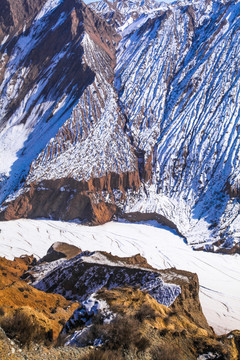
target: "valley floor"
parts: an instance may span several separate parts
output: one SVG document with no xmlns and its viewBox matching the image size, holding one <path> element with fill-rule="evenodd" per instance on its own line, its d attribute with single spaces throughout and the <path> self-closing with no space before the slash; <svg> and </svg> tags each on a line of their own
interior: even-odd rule
<svg viewBox="0 0 240 360">
<path fill-rule="evenodd" d="M 204 313 L 209 323 L 218 335 L 240 328 L 240 255 L 227 255 L 193 251 L 191 247 L 186 244 L 183 239 L 173 231 L 154 222 L 140 223 L 128 223 L 112 222 L 101 226 L 89 227 L 74 223 L 46 220 L 30 220 L 22 219 L 8 222 L 0 222 L 0 255 L 11 259 L 15 256 L 26 254 L 41 257 L 45 255 L 49 247 L 56 241 L 66 242 L 77 246 L 84 250 L 103 250 L 119 256 L 129 256 L 139 253 L 146 258 L 149 264 L 156 268 L 163 269 L 172 267 L 193 272 L 198 274 L 200 285 L 200 299 Z"/>
</svg>

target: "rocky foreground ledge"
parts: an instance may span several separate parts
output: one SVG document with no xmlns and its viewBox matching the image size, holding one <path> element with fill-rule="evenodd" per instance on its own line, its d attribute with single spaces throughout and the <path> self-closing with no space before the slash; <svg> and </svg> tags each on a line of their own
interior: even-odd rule
<svg viewBox="0 0 240 360">
<path fill-rule="evenodd" d="M 189 272 L 172 269 L 158 271 L 151 267 L 144 258 L 139 255 L 127 258 L 121 258 L 105 252 L 83 252 L 76 247 L 61 243 L 54 243 L 46 255 L 38 262 L 32 257 L 15 258 L 13 262 L 0 257 L 0 351 L 2 360 L 13 359 L 120 359 L 176 359 L 180 360 L 203 359 L 239 359 L 240 331 L 235 331 L 223 336 L 217 336 L 207 322 L 202 312 L 198 294 L 199 287 L 197 275 Z"/>
</svg>

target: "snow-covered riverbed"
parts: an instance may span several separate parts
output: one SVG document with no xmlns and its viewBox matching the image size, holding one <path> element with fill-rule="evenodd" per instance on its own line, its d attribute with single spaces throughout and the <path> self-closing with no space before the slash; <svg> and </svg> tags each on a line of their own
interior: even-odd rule
<svg viewBox="0 0 240 360">
<path fill-rule="evenodd" d="M 23 254 L 33 254 L 39 257 L 43 256 L 51 245 L 57 241 L 61 241 L 76 245 L 83 250 L 103 250 L 119 256 L 129 256 L 139 253 L 145 257 L 152 266 L 160 269 L 173 267 L 197 273 L 200 281 L 200 298 L 204 313 L 209 323 L 215 330 L 219 334 L 240 328 L 240 255 L 225 255 L 194 251 L 173 231 L 154 222 L 150 222 L 142 224 L 133 224 L 112 222 L 98 227 L 87 227 L 74 223 L 46 220 L 28 220 L 22 219 L 8 222 L 0 222 L 0 256 L 4 256 L 10 259 Z"/>
</svg>

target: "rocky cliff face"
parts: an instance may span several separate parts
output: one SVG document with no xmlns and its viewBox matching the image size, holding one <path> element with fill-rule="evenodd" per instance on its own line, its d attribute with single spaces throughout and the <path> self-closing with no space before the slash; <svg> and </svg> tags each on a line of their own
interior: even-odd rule
<svg viewBox="0 0 240 360">
<path fill-rule="evenodd" d="M 11 60 L 14 68 L 20 65 L 16 74 L 11 73 L 2 82 L 3 95 L 1 100 L 3 110 L 2 127 L 3 149 L 10 152 L 9 163 L 5 162 L 4 169 L 10 176 L 9 181 L 4 181 L 7 175 L 3 174 L 2 189 L 2 199 L 18 184 L 20 171 L 23 177 L 27 174 L 31 165 L 26 184 L 31 188 L 24 188 L 24 194 L 11 204 L 1 218 L 7 218 L 50 216 L 67 220 L 78 218 L 100 223 L 109 221 L 116 210 L 116 206 L 105 204 L 102 193 L 104 191 L 110 193 L 115 189 L 139 188 L 140 184 L 138 172 L 137 159 L 128 137 L 124 132 L 125 119 L 120 110 L 117 101 L 117 95 L 113 87 L 115 59 L 115 47 L 119 37 L 111 27 L 83 4 L 78 2 L 48 2 L 42 10 L 42 16 L 35 19 L 28 35 L 22 34 L 12 53 L 9 62 L 6 58 L 7 69 Z M 13 135 L 12 130 L 19 132 L 20 142 L 9 149 L 8 142 Z M 19 53 L 18 47 L 27 41 L 31 41 L 24 54 Z M 9 95 L 11 91 L 11 83 L 18 95 L 18 98 Z M 23 83 L 19 78 L 26 67 L 28 76 L 23 78 Z M 8 167 L 16 156 L 16 160 L 10 171 Z M 20 158 L 18 152 L 23 145 Z M 44 25 L 44 32 L 39 33 Z M 9 127 L 10 122 L 15 126 Z M 50 169 L 55 168 L 54 174 Z M 24 83 L 26 78 L 28 84 Z M 52 198 L 51 202 L 46 200 Z M 60 35 L 64 31 L 64 36 Z M 31 90 L 35 87 L 36 91 Z"/>
<path fill-rule="evenodd" d="M 215 251 L 239 252 L 239 193 L 238 189 L 239 141 L 238 133 L 239 121 L 239 18 L 240 8 L 236 1 L 185 1 L 170 5 L 146 2 L 116 1 L 112 3 L 102 1 L 91 5 L 91 9 L 79 1 L 49 0 L 43 3 L 29 6 L 29 24 L 20 30 L 13 28 L 14 38 L 5 39 L 1 46 L 0 88 L 1 92 L 1 144 L 1 220 L 23 217 L 48 217 L 67 220 L 78 219 L 98 224 L 109 221 L 114 214 L 137 215 L 154 214 L 154 218 L 164 219 L 186 237 L 187 241 L 197 248 Z"/>
<path fill-rule="evenodd" d="M 8 204 L 5 211 L 0 214 L 0 220 L 8 220 L 22 218 L 34 218 L 49 217 L 55 219 L 60 219 L 68 221 L 78 219 L 84 222 L 95 224 L 102 224 L 111 220 L 118 211 L 117 207 L 114 203 L 113 189 L 119 189 L 124 193 L 129 188 L 139 189 L 140 183 L 138 173 L 132 173 L 125 173 L 121 174 L 113 173 L 101 178 L 93 178 L 88 181 L 80 181 L 70 178 L 66 178 L 54 180 L 46 180 L 39 183 L 33 182 L 26 188 L 24 193 Z M 111 202 L 105 202 L 105 198 L 101 193 L 108 193 L 112 200 Z"/>
</svg>

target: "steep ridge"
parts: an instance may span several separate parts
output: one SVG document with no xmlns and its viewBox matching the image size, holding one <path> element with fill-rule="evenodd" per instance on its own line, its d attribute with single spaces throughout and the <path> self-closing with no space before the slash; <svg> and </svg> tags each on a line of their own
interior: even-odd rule
<svg viewBox="0 0 240 360">
<path fill-rule="evenodd" d="M 197 275 L 190 272 L 179 270 L 172 268 L 161 270 L 156 269 L 149 265 L 146 259 L 139 254 L 129 257 L 124 257 L 114 256 L 110 253 L 101 251 L 84 251 L 70 259 L 52 260 L 47 260 L 46 256 L 24 273 L 24 278 L 37 289 L 49 293 L 54 293 L 63 295 L 66 299 L 78 301 L 82 304 L 87 303 L 89 299 L 96 297 L 96 293 L 100 293 L 106 290 L 116 289 L 131 288 L 138 289 L 148 294 L 160 304 L 183 313 L 183 314 L 194 313 L 195 319 L 199 326 L 213 334 L 212 328 L 208 324 L 203 314 L 199 299 L 199 283 Z M 56 242 L 50 249 L 57 246 Z"/>
<path fill-rule="evenodd" d="M 22 33 L 15 36 L 13 40 L 5 43 L 1 48 L 1 170 L 2 178 L 7 184 L 2 189 L 2 200 L 18 185 L 20 179 L 25 177 L 29 170 L 31 162 L 48 142 L 52 136 L 55 136 L 59 128 L 69 116 L 69 112 L 86 86 L 94 80 L 94 74 L 87 65 L 82 63 L 83 50 L 79 41 L 84 31 L 82 22 L 84 5 L 78 2 L 78 18 L 74 9 L 75 1 L 63 2 L 59 0 L 51 0 L 46 3 L 28 28 Z"/>
<path fill-rule="evenodd" d="M 105 222 L 110 220 L 117 207 L 107 206 L 101 200 L 102 194 L 97 198 L 96 191 L 108 190 L 108 193 L 114 187 L 123 189 L 127 187 L 139 188 L 140 184 L 138 173 L 137 159 L 131 146 L 129 139 L 124 133 L 125 118 L 121 114 L 117 102 L 117 96 L 112 85 L 114 77 L 113 69 L 115 65 L 115 43 L 119 40 L 119 36 L 109 26 L 82 3 L 66 2 L 52 3 L 48 1 L 46 8 L 51 5 L 57 8 L 49 15 L 46 9 L 44 19 L 49 26 L 49 33 L 45 29 L 44 34 L 49 44 L 53 44 L 53 33 L 56 38 L 64 29 L 67 39 L 61 38 L 60 46 L 65 48 L 55 55 L 53 65 L 41 74 L 44 78 L 51 72 L 53 80 L 47 78 L 47 84 L 43 91 L 48 90 L 47 94 L 44 94 L 46 101 L 42 102 L 41 97 L 31 94 L 29 102 L 37 100 L 37 111 L 32 105 L 30 116 L 28 111 L 23 113 L 28 118 L 16 118 L 19 125 L 2 130 L 3 148 L 2 156 L 6 156 L 8 143 L 11 138 L 11 131 L 16 132 L 17 127 L 24 127 L 23 123 L 27 125 L 30 140 L 25 143 L 21 152 L 26 154 L 18 158 L 12 167 L 9 180 L 6 179 L 2 189 L 3 198 L 19 183 L 19 179 L 14 172 L 22 172 L 23 179 L 28 171 L 27 167 L 53 135 L 46 147 L 32 164 L 26 183 L 30 188 L 24 189 L 25 194 L 8 208 L 7 213 L 2 216 L 6 219 L 17 218 L 23 216 L 33 217 L 50 216 L 54 218 L 71 219 L 78 218 L 96 222 Z M 34 33 L 37 26 L 37 19 L 29 32 Z M 8 169 L 3 167 L 3 181 Z M 64 72 L 63 79 L 59 81 L 60 72 Z M 37 48 L 42 53 L 42 42 Z M 6 118 L 8 125 L 14 120 Z M 32 143 L 36 144 L 39 134 L 41 138 L 34 147 Z M 38 51 L 34 49 L 30 54 L 30 63 L 33 52 Z M 9 163 L 17 154 L 9 157 Z M 19 167 L 26 166 L 25 172 Z M 42 179 L 46 181 L 36 186 Z M 43 104 L 48 104 L 46 108 L 42 109 Z M 46 180 L 55 180 L 48 184 Z M 5 82 L 9 87 L 9 79 Z M 71 14 L 66 15 L 71 8 Z M 32 47 L 34 42 L 34 37 L 31 42 Z M 12 145 L 10 151 L 15 151 Z M 52 202 L 47 201 L 50 197 Z M 6 107 L 10 105 L 7 101 Z M 36 122 L 39 117 L 41 121 Z"/>
<path fill-rule="evenodd" d="M 136 144 L 146 153 L 146 157 L 150 156 L 154 143 L 153 166 L 153 186 L 156 192 L 171 199 L 180 202 L 180 206 L 176 206 L 176 211 L 190 212 L 189 231 L 183 231 L 190 243 L 205 241 L 209 237 L 214 237 L 227 247 L 239 242 L 237 230 L 239 207 L 237 190 L 239 139 L 238 135 L 239 109 L 238 95 L 240 83 L 239 72 L 239 4 L 232 2 L 210 2 L 206 10 L 205 3 L 196 2 L 191 5 L 174 9 L 156 18 L 153 25 L 148 24 L 143 36 L 140 49 L 135 53 L 134 46 L 129 46 L 125 53 L 119 55 L 122 60 L 126 54 L 136 54 L 136 65 L 131 71 L 131 77 L 128 76 L 130 69 L 123 70 L 119 61 L 119 70 L 121 85 L 124 89 L 121 98 L 128 112 L 130 130 Z M 166 42 L 159 44 L 157 39 L 146 53 L 147 43 L 152 36 L 156 40 L 163 31 Z M 155 83 L 149 83 L 149 76 L 154 78 L 155 70 L 159 80 Z M 176 219 L 175 222 L 180 230 L 187 225 Z M 130 96 L 133 78 L 134 80 L 134 91 Z M 164 205 L 165 214 L 172 210 Z M 153 208 L 161 206 L 157 200 Z M 144 119 L 141 115 L 141 109 L 144 109 Z M 237 225 L 228 226 L 235 220 Z M 149 86 L 150 91 L 142 91 Z M 172 219 L 179 215 L 171 214 Z M 156 103 L 155 99 L 162 99 Z M 144 68 L 144 63 L 149 65 Z M 142 95 L 147 93 L 148 97 Z"/>
<path fill-rule="evenodd" d="M 239 94 L 240 80 L 238 68 L 240 63 L 239 50 L 239 18 L 240 10 L 239 3 L 230 1 L 186 1 L 168 6 L 163 6 L 154 12 L 141 17 L 121 32 L 123 39 L 118 47 L 115 83 L 119 93 L 122 107 L 128 121 L 126 127 L 133 144 L 140 156 L 139 160 L 145 164 L 145 183 L 138 194 L 129 194 L 123 208 L 124 212 L 161 214 L 172 221 L 191 244 L 206 243 L 205 249 L 212 250 L 228 248 L 239 252 L 239 197 L 238 193 L 239 143 L 238 129 L 239 125 Z"/>
<path fill-rule="evenodd" d="M 65 346 L 87 347 L 91 345 L 104 350 L 111 348 L 112 335 L 118 330 L 118 341 L 114 340 L 113 346 L 115 350 L 125 346 L 125 341 L 121 333 L 121 325 L 125 334 L 130 330 L 134 335 L 139 328 L 139 336 L 127 336 L 127 343 L 135 345 L 139 351 L 133 358 L 140 359 L 140 352 L 144 351 L 146 359 L 151 358 L 145 351 L 150 349 L 161 340 L 166 348 L 169 341 L 175 343 L 177 337 L 179 349 L 184 349 L 177 359 L 196 359 L 198 355 L 212 352 L 213 356 L 208 358 L 216 358 L 229 359 L 235 359 L 238 353 L 236 346 L 238 339 L 238 332 L 233 332 L 225 336 L 215 336 L 213 329 L 208 325 L 202 311 L 198 296 L 199 286 L 197 275 L 189 272 L 177 270 L 173 268 L 161 271 L 155 269 L 148 265 L 147 260 L 138 255 L 123 258 L 99 251 L 93 252 L 86 251 L 69 260 L 64 260 L 49 262 L 41 262 L 24 275 L 32 282 L 34 287 L 49 292 L 61 294 L 70 299 L 81 299 L 81 304 L 74 312 L 65 325 L 60 336 Z M 139 344 L 138 338 L 147 337 L 149 341 L 144 349 Z M 121 350 L 115 356 L 120 359 Z"/>
<path fill-rule="evenodd" d="M 169 5 L 146 1 L 142 3 L 127 1 L 101 2 L 92 4 L 93 11 L 80 2 L 49 0 L 27 31 L 14 44 L 6 42 L 2 47 L 2 69 L 3 75 L 1 105 L 3 115 L 1 137 L 1 156 L 9 159 L 2 163 L 2 208 L 1 219 L 48 217 L 66 220 L 78 219 L 97 224 L 109 221 L 115 213 L 137 219 L 145 215 L 167 223 L 184 235 L 189 243 L 199 249 L 227 252 L 239 252 L 239 196 L 238 192 L 239 139 L 238 135 L 239 119 L 239 19 L 240 7 L 236 1 L 185 1 Z M 49 55 L 43 59 L 43 50 Z M 12 145 L 17 133 L 19 138 Z M 39 70 L 40 61 L 44 66 Z M 12 193 L 20 187 L 20 192 Z M 59 36 L 64 31 L 64 38 Z"/>
</svg>

